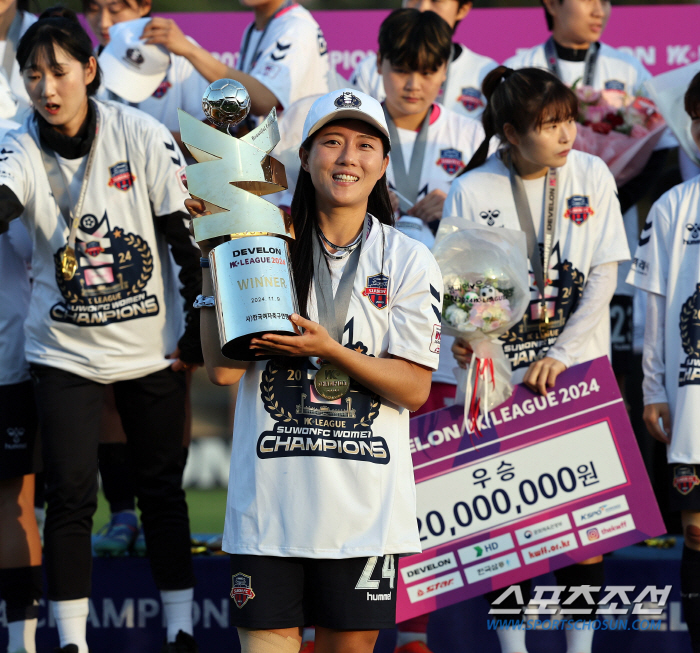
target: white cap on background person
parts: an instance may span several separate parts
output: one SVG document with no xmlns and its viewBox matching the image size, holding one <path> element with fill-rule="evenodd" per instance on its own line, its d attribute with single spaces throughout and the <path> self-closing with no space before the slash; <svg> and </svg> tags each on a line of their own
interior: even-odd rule
<svg viewBox="0 0 700 653">
<path fill-rule="evenodd" d="M 390 141 L 389 133 L 383 109 L 380 103 L 372 97 L 353 88 L 345 88 L 330 92 L 320 97 L 313 103 L 305 120 L 302 137 L 302 143 L 327 123 L 337 120 L 347 120 L 354 119 L 366 122 L 374 127 L 379 131 Z"/>
<path fill-rule="evenodd" d="M 164 79 L 170 64 L 170 54 L 164 47 L 157 45 L 147 45 L 141 39 L 144 28 L 151 19 L 148 17 L 116 24 L 109 28 L 110 40 L 99 56 L 99 63 L 103 74 L 104 84 L 107 89 L 128 102 L 139 103 L 145 100 L 153 94 Z"/>
</svg>

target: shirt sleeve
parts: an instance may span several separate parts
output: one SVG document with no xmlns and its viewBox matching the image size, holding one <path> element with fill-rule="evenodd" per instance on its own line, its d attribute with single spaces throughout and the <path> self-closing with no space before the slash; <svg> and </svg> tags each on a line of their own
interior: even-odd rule
<svg viewBox="0 0 700 653">
<path fill-rule="evenodd" d="M 666 296 L 648 292 L 642 364 L 644 376 L 642 387 L 645 405 L 656 403 L 668 403 L 665 387 L 665 364 L 664 359 Z"/>
<path fill-rule="evenodd" d="M 442 277 L 436 261 L 427 248 L 416 242 L 413 249 L 414 255 L 407 258 L 403 273 L 390 306 L 389 329 L 389 354 L 423 365 L 434 370 L 438 369 L 441 325 L 442 295 Z"/>
<path fill-rule="evenodd" d="M 647 292 L 665 296 L 667 292 L 667 280 L 669 261 L 666 239 L 670 221 L 668 215 L 665 195 L 652 206 L 645 222 L 626 282 Z"/>
<path fill-rule="evenodd" d="M 358 90 L 368 95 L 372 95 L 372 86 L 370 82 L 370 77 L 373 67 L 376 68 L 376 56 L 372 55 L 361 60 L 355 68 L 349 79 L 349 83 Z"/>
<path fill-rule="evenodd" d="M 201 120 L 205 119 L 205 115 L 202 108 L 202 96 L 208 85 L 206 80 L 185 57 L 179 57 L 178 64 L 178 80 L 182 86 L 182 109 L 191 115 Z M 191 42 L 196 43 L 194 40 L 187 37 Z"/>
<path fill-rule="evenodd" d="M 184 202 L 189 196 L 183 182 L 184 168 L 185 164 L 183 155 L 166 127 L 153 121 L 143 124 L 143 141 L 145 145 L 145 165 L 149 198 L 153 206 L 153 213 L 157 216 L 166 215 L 184 210 Z"/>
<path fill-rule="evenodd" d="M 35 178 L 31 173 L 32 167 L 27 154 L 14 139 L 9 140 L 5 139 L 0 145 L 0 233 L 6 232 L 10 221 L 20 216 L 27 205 L 32 202 L 35 192 L 34 184 Z"/>
<path fill-rule="evenodd" d="M 596 160 L 598 180 L 597 186 L 600 190 L 597 202 L 597 209 L 598 215 L 593 217 L 599 222 L 598 236 L 594 254 L 591 261 L 591 268 L 605 263 L 626 261 L 630 259 L 630 254 L 614 177 L 602 160 Z"/>
<path fill-rule="evenodd" d="M 615 291 L 617 283 L 617 262 L 610 262 L 591 268 L 580 302 L 575 311 L 568 320 L 563 330 L 554 344 L 547 353 L 547 356 L 560 361 L 568 368 L 582 360 L 585 356 L 587 347 L 598 323 L 602 319 L 609 319 L 609 305 Z"/>
</svg>

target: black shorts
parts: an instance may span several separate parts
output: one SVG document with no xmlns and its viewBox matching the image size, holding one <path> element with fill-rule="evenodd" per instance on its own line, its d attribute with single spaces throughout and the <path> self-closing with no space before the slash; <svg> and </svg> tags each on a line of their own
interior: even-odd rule
<svg viewBox="0 0 700 653">
<path fill-rule="evenodd" d="M 398 580 L 398 556 L 371 557 L 338 559 L 320 559 L 243 555 L 230 555 L 231 569 L 231 624 L 236 627 L 267 630 L 315 625 L 338 630 L 374 630 L 394 627 L 396 622 L 396 596 Z"/>
<path fill-rule="evenodd" d="M 628 374 L 632 373 L 633 345 L 633 297 L 624 295 L 614 295 L 610 304 L 611 334 L 612 367 L 616 374 Z"/>
<path fill-rule="evenodd" d="M 37 416 L 32 381 L 27 381 L 22 383 L 0 386 L 0 481 L 35 473 L 40 470 L 40 458 L 37 443 Z"/>
<path fill-rule="evenodd" d="M 679 464 L 675 463 L 669 465 L 671 473 L 671 487 L 670 494 L 669 509 L 673 511 L 680 511 L 684 510 L 695 511 L 700 511 L 700 464 Z"/>
</svg>

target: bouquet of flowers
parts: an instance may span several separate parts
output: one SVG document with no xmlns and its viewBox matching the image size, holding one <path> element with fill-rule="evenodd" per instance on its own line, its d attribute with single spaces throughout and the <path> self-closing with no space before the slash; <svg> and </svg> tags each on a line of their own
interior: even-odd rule
<svg viewBox="0 0 700 653">
<path fill-rule="evenodd" d="M 591 87 L 574 85 L 573 89 L 579 99 L 578 132 L 573 148 L 598 156 L 604 160 L 613 174 L 618 185 L 622 185 L 639 174 L 648 161 L 666 126 L 665 122 L 652 100 L 642 96 L 633 97 L 618 91 L 597 91 Z"/>
<path fill-rule="evenodd" d="M 466 339 L 474 353 L 468 368 L 458 372 L 458 398 L 464 395 L 465 427 L 480 436 L 477 419 L 507 399 L 512 393 L 510 364 L 505 355 L 499 338 L 521 320 L 530 298 L 528 265 L 524 232 L 506 229 L 495 229 L 474 225 L 458 218 L 443 218 L 433 252 L 443 274 L 443 332 Z"/>
</svg>

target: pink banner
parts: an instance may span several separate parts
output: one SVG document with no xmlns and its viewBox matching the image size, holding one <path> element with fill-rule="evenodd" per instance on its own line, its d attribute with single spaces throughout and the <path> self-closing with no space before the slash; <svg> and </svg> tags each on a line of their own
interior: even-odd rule
<svg viewBox="0 0 700 653">
<path fill-rule="evenodd" d="M 696 27 L 700 22 L 700 5 L 665 5 L 661 6 L 615 6 L 603 40 L 614 47 L 620 47 L 637 56 L 653 75 L 698 61 L 700 48 L 700 33 Z M 517 48 L 528 48 L 544 41 L 548 36 L 542 8 L 473 9 L 457 30 L 456 39 L 478 53 L 486 55 L 500 62 L 515 54 Z M 384 10 L 366 11 L 325 11 L 313 12 L 327 39 L 330 61 L 341 74 L 347 77 L 358 61 L 371 51 L 375 51 L 379 25 L 388 12 Z M 181 13 L 163 14 L 176 20 L 185 33 L 230 65 L 235 63 L 242 33 L 252 19 L 252 14 L 240 12 L 220 13 Z"/>
</svg>

